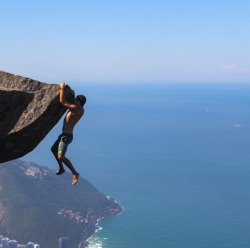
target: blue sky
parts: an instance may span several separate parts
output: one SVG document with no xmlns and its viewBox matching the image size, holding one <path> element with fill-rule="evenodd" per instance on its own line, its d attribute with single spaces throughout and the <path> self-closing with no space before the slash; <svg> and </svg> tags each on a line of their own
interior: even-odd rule
<svg viewBox="0 0 250 248">
<path fill-rule="evenodd" d="M 1 2 L 0 17 L 1 36 L 0 41 L 0 70 L 6 71 L 25 76 L 49 83 L 63 81 L 72 81 L 76 83 L 95 82 L 137 83 L 146 82 L 237 82 L 250 82 L 250 0 L 244 0 L 161 0 L 115 0 L 42 0 L 15 0 L 9 1 L 5 0 Z"/>
</svg>

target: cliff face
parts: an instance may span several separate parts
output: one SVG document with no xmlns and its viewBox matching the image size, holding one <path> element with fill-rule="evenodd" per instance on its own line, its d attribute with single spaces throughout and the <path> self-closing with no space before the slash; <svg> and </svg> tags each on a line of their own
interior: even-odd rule
<svg viewBox="0 0 250 248">
<path fill-rule="evenodd" d="M 97 219 L 107 216 L 115 215 L 121 212 L 121 207 L 111 198 L 106 196 L 100 192 L 87 181 L 81 177 L 76 187 L 71 185 L 71 173 L 65 173 L 60 176 L 55 176 L 55 171 L 35 164 L 17 160 L 0 164 L 0 234 L 16 240 L 21 244 L 25 244 L 30 241 L 40 244 L 44 248 L 53 248 L 58 247 L 58 239 L 61 237 L 68 237 L 69 241 L 69 247 L 85 247 L 87 239 L 95 232 L 96 228 Z"/>
<path fill-rule="evenodd" d="M 12 160 L 23 156 L 33 150 L 44 138 L 48 133 L 60 119 L 66 110 L 59 102 L 59 86 L 56 84 L 50 84 L 42 83 L 38 81 L 20 76 L 14 75 L 0 70 L 0 163 Z"/>
</svg>

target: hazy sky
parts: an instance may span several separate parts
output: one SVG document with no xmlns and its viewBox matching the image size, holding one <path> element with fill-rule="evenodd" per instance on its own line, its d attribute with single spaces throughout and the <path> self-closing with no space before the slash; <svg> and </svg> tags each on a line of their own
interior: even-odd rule
<svg viewBox="0 0 250 248">
<path fill-rule="evenodd" d="M 46 82 L 71 81 L 82 83 L 87 82 L 197 82 L 250 82 L 250 0 L 244 0 L 82 0 L 2 0 L 0 10 L 0 69 Z"/>
</svg>

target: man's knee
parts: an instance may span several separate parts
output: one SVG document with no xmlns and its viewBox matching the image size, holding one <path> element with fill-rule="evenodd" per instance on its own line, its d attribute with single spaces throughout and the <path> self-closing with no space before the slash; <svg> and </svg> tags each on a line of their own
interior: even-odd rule
<svg viewBox="0 0 250 248">
<path fill-rule="evenodd" d="M 54 153 L 55 153 L 55 147 L 53 145 L 51 148 L 51 152 Z"/>
<path fill-rule="evenodd" d="M 58 149 L 58 145 L 54 144 L 51 148 L 52 153 L 56 154 L 55 153 L 57 154 Z"/>
<path fill-rule="evenodd" d="M 57 156 L 60 161 L 63 161 L 65 157 L 64 156 L 63 154 L 58 154 Z"/>
</svg>

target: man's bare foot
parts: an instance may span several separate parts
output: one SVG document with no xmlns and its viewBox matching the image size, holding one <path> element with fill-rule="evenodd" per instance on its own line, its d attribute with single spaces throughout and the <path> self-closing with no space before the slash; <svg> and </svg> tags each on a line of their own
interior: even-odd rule
<svg viewBox="0 0 250 248">
<path fill-rule="evenodd" d="M 77 173 L 73 175 L 72 184 L 73 185 L 74 185 L 78 182 L 79 174 L 80 173 Z"/>
<path fill-rule="evenodd" d="M 61 175 L 66 171 L 64 169 L 60 169 L 57 173 L 56 171 L 56 175 Z"/>
</svg>

